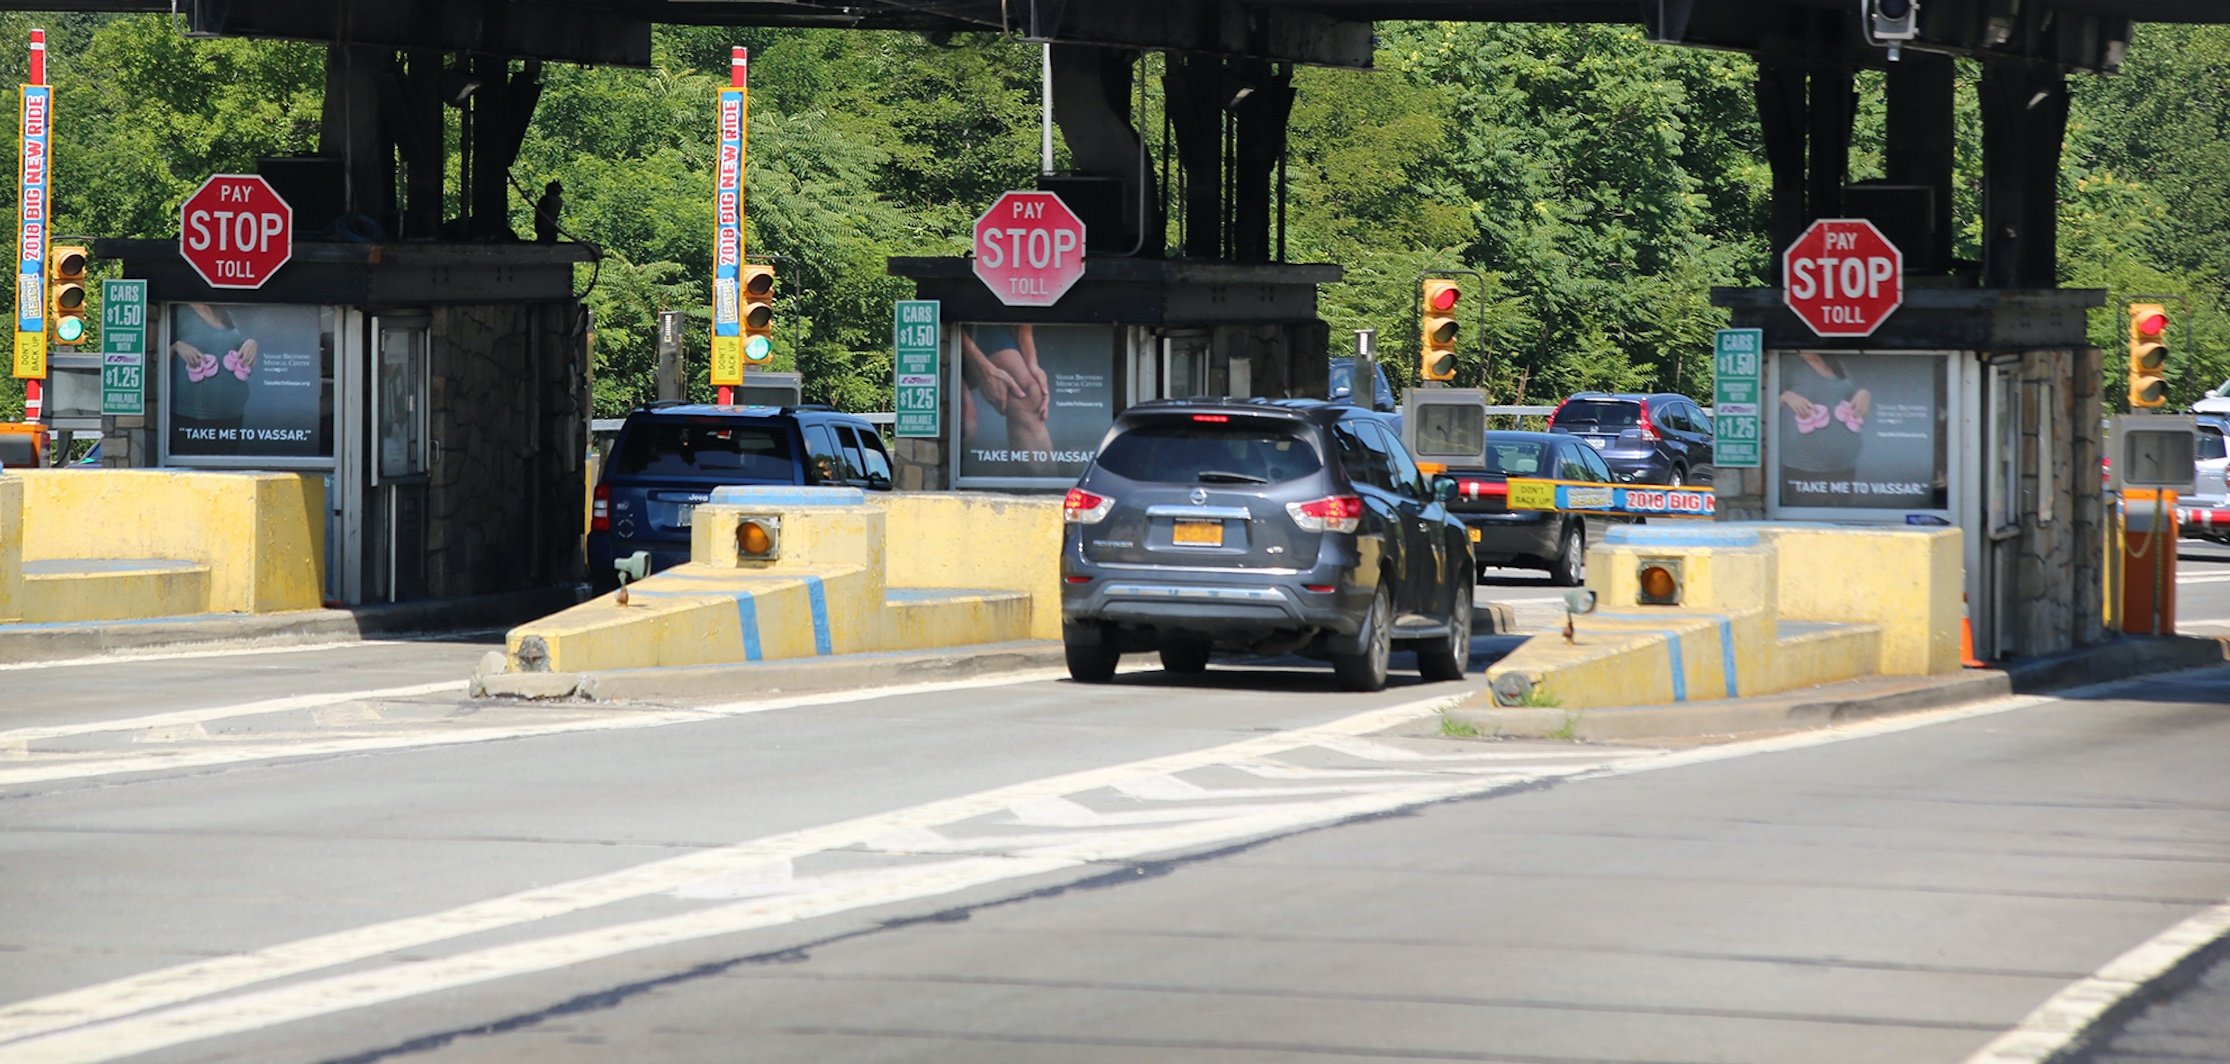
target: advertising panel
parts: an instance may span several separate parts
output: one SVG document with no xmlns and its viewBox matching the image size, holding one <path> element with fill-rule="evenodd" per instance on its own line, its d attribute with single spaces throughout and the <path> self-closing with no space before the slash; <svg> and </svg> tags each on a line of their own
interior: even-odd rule
<svg viewBox="0 0 2230 1064">
<path fill-rule="evenodd" d="M 1072 483 L 1092 459 L 1115 414 L 1116 327 L 1112 326 L 1044 326 L 977 323 L 960 328 L 959 447 L 958 477 L 964 480 L 1031 481 L 1051 487 Z"/>
<path fill-rule="evenodd" d="M 182 303 L 169 305 L 169 346 L 165 353 L 168 405 L 167 453 L 172 459 L 223 458 L 290 460 L 329 458 L 332 454 L 331 347 L 322 307 L 309 306 Z"/>
<path fill-rule="evenodd" d="M 43 85 L 32 84 L 21 87 L 19 158 L 19 190 L 18 277 L 16 287 L 16 335 L 13 349 L 12 376 L 35 380 L 47 376 L 46 270 L 49 143 L 49 123 L 51 115 L 51 90 Z"/>
<path fill-rule="evenodd" d="M 1841 510 L 1946 510 L 1949 506 L 1949 358 L 1942 355 L 1859 354 L 1805 351 L 1777 353 L 1776 437 L 1772 455 L 1779 506 Z"/>
</svg>

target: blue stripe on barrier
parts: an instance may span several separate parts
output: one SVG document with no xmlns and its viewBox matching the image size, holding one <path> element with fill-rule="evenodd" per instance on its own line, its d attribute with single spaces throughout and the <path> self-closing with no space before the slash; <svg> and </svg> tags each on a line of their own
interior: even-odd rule
<svg viewBox="0 0 2230 1064">
<path fill-rule="evenodd" d="M 1726 695 L 1729 699 L 1739 697 L 1737 654 L 1733 645 L 1734 634 L 1730 617 L 1720 616 L 1718 620 L 1722 653 L 1722 660 Z"/>
<path fill-rule="evenodd" d="M 1671 664 L 1671 679 L 1673 698 L 1675 702 L 1684 702 L 1688 699 L 1684 672 L 1684 661 L 1680 637 L 1676 632 L 1668 630 L 1663 633 L 1666 638 Z"/>
<path fill-rule="evenodd" d="M 832 639 L 826 598 L 822 578 L 806 574 L 805 580 L 814 635 L 816 654 L 825 656 L 832 654 Z"/>
<path fill-rule="evenodd" d="M 755 600 L 750 592 L 737 592 L 736 597 L 745 661 L 762 661 L 762 651 L 759 626 Z"/>
</svg>

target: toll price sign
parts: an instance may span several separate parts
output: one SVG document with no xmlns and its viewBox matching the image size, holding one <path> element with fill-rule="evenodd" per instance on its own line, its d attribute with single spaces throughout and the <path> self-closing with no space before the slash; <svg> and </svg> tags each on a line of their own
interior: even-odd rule
<svg viewBox="0 0 2230 1064">
<path fill-rule="evenodd" d="M 1729 329 L 1716 332 L 1714 359 L 1714 465 L 1731 468 L 1759 468 L 1762 463 L 1761 440 L 1763 342 L 1762 329 Z"/>
<path fill-rule="evenodd" d="M 144 381 L 146 346 L 146 280 L 104 280 L 102 284 L 102 312 L 101 349 L 103 361 L 102 392 L 102 414 L 107 415 L 144 416 Z"/>
<path fill-rule="evenodd" d="M 933 300 L 899 300 L 894 303 L 894 407 L 896 436 L 935 438 L 941 435 L 941 376 L 940 372 L 941 304 Z"/>
</svg>

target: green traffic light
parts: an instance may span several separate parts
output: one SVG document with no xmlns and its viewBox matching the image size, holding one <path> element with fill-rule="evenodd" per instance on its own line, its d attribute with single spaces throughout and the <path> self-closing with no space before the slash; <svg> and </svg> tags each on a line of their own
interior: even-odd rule
<svg viewBox="0 0 2230 1064">
<path fill-rule="evenodd" d="M 746 360 L 754 363 L 766 361 L 771 356 L 771 345 L 768 339 L 762 336 L 753 336 L 748 339 L 744 346 L 744 353 Z"/>
<path fill-rule="evenodd" d="M 55 325 L 56 336 L 59 341 L 66 344 L 73 344 L 82 340 L 86 331 L 85 321 L 81 318 L 64 316 L 57 319 Z"/>
</svg>

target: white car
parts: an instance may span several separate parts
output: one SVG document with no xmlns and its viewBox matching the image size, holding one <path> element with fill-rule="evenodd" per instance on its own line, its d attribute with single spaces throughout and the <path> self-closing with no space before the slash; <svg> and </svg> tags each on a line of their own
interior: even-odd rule
<svg viewBox="0 0 2230 1064">
<path fill-rule="evenodd" d="M 2207 391 L 2205 397 L 2192 404 L 2191 411 L 2198 414 L 2217 414 L 2230 415 L 2230 381 L 2225 381 L 2222 385 Z"/>
</svg>

